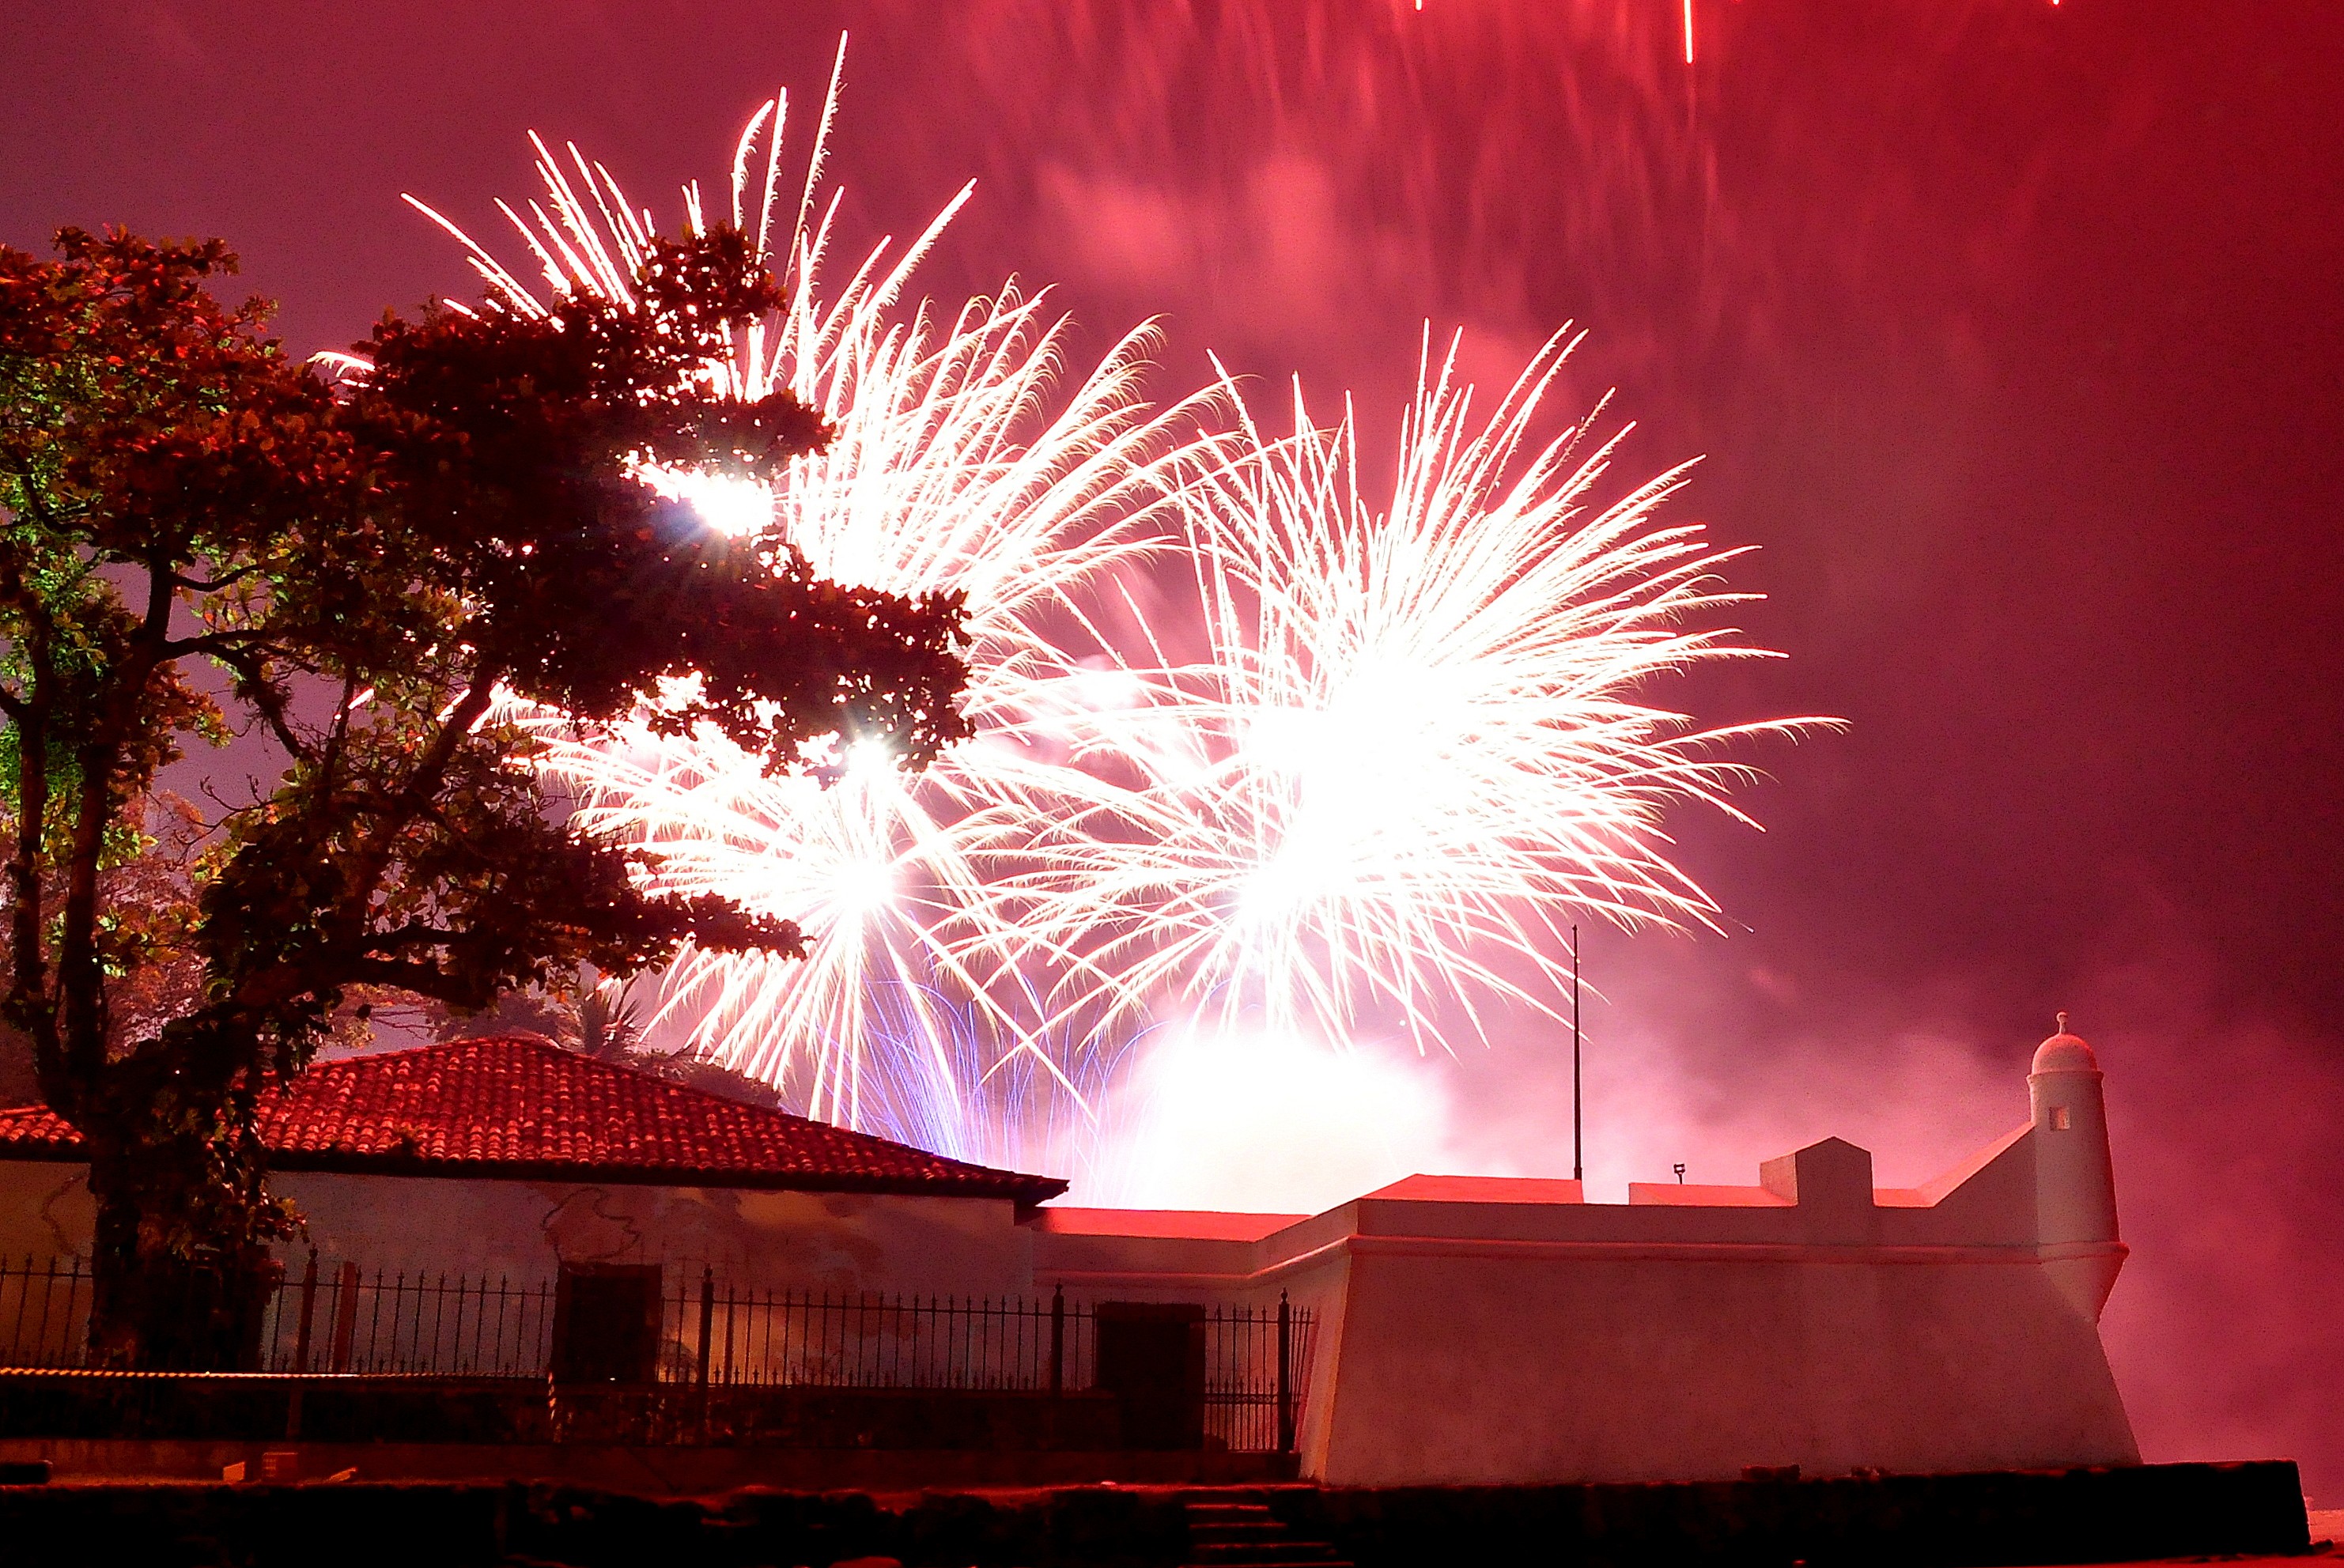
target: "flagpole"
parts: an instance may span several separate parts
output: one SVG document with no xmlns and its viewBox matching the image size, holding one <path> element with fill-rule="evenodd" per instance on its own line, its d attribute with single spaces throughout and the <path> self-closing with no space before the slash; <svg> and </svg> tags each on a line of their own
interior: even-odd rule
<svg viewBox="0 0 2344 1568">
<path fill-rule="evenodd" d="M 1573 1180 L 1583 1182 L 1583 1121 L 1582 1118 L 1580 935 L 1576 924 L 1571 928 L 1571 1019 L 1573 1058 Z"/>
</svg>

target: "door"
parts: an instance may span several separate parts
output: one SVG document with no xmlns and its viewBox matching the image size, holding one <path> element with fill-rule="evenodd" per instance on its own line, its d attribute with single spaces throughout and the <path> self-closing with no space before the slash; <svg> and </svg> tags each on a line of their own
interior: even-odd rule
<svg viewBox="0 0 2344 1568">
<path fill-rule="evenodd" d="M 655 1381 L 661 1327 L 662 1270 L 658 1265 L 563 1264 L 557 1278 L 551 1373 L 558 1383 L 646 1383 Z"/>
<path fill-rule="evenodd" d="M 1203 1446 L 1205 1362 L 1203 1306 L 1187 1304 L 1101 1302 L 1096 1310 L 1097 1387 L 1117 1395 L 1125 1448 L 1147 1450 L 1197 1449 Z"/>
</svg>

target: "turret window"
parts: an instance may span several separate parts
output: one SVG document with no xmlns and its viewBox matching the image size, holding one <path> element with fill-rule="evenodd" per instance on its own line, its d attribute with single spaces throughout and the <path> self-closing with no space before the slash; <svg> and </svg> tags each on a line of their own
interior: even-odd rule
<svg viewBox="0 0 2344 1568">
<path fill-rule="evenodd" d="M 2070 1129 L 2071 1124 L 2069 1108 L 2063 1106 L 2056 1106 L 2050 1108 L 2049 1117 L 2049 1127 L 2052 1131 L 2066 1131 Z"/>
</svg>

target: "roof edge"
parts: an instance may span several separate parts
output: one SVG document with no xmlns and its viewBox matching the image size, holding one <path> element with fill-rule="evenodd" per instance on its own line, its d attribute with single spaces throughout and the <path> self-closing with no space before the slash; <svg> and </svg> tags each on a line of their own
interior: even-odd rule
<svg viewBox="0 0 2344 1568">
<path fill-rule="evenodd" d="M 864 1193 L 917 1197 L 994 1199 L 1039 1204 L 1063 1194 L 1071 1185 L 1066 1179 L 1000 1172 L 1008 1179 L 918 1180 L 876 1176 L 806 1177 L 785 1173 L 713 1171 L 690 1167 L 539 1160 L 431 1158 L 401 1154 L 290 1150 L 270 1156 L 268 1170 L 290 1174 L 372 1175 L 426 1179 L 687 1187 L 743 1190 Z"/>
<path fill-rule="evenodd" d="M 268 1158 L 265 1168 L 270 1173 L 387 1176 L 411 1179 L 497 1180 L 594 1185 L 667 1186 L 740 1190 L 826 1192 L 936 1198 L 998 1199 L 1033 1207 L 1062 1196 L 1072 1185 L 1066 1179 L 1038 1177 L 1000 1181 L 973 1180 L 955 1184 L 874 1177 L 803 1178 L 783 1173 L 709 1171 L 689 1167 L 637 1166 L 552 1161 L 430 1159 L 414 1156 L 326 1151 L 294 1151 Z M 88 1164 L 86 1151 L 77 1141 L 29 1140 L 0 1142 L 0 1162 Z"/>
</svg>

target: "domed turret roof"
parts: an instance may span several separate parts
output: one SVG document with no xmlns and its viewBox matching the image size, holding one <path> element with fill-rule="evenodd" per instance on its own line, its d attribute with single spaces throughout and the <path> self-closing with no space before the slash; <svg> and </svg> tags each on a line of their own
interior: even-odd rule
<svg viewBox="0 0 2344 1568">
<path fill-rule="evenodd" d="M 2096 1056 L 2086 1041 L 2067 1030 L 2067 1013 L 2057 1014 L 2059 1031 L 2043 1042 L 2035 1054 L 2031 1072 L 2035 1074 L 2068 1071 L 2098 1071 Z"/>
</svg>

